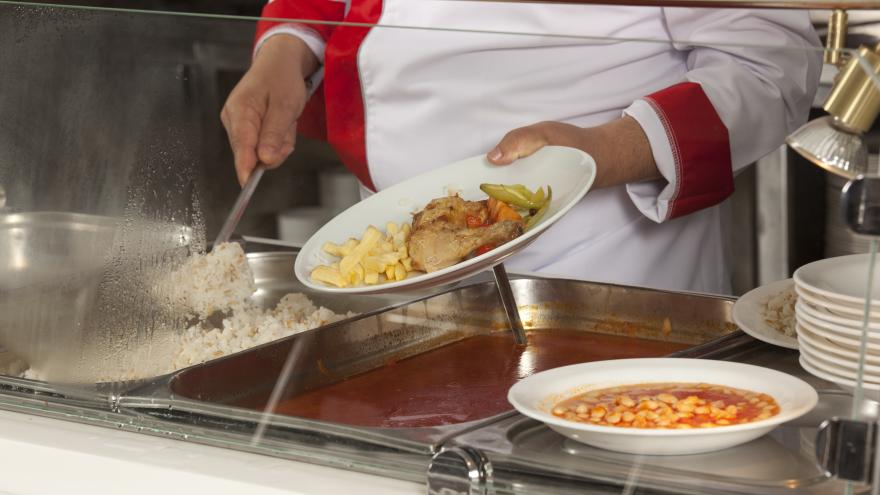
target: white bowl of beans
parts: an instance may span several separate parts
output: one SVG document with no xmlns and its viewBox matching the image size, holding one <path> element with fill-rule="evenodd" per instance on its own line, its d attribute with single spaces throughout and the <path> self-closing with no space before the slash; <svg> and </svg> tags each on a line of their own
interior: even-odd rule
<svg viewBox="0 0 880 495">
<path fill-rule="evenodd" d="M 674 358 L 644 358 L 593 362 L 562 367 L 535 374 L 520 381 L 509 390 L 508 399 L 520 413 L 543 422 L 556 431 L 574 440 L 597 447 L 620 452 L 651 455 L 680 455 L 715 451 L 744 443 L 764 435 L 778 425 L 808 413 L 818 403 L 818 395 L 811 385 L 793 376 L 763 367 L 726 361 Z"/>
</svg>

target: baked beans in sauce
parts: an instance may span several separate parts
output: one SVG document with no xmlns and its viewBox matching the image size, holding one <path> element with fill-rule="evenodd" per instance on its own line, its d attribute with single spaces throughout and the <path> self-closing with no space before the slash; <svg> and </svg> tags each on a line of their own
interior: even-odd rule
<svg viewBox="0 0 880 495">
<path fill-rule="evenodd" d="M 766 394 L 724 386 L 704 383 L 647 383 L 592 390 L 557 403 L 552 410 L 553 415 L 563 419 L 589 424 L 632 428 L 679 429 L 718 427 L 747 423 L 768 418 L 778 414 L 780 409 L 773 397 Z"/>
</svg>

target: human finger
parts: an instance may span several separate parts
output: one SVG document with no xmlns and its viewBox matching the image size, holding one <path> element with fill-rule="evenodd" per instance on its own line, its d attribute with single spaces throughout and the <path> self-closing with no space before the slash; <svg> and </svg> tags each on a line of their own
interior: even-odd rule
<svg viewBox="0 0 880 495">
<path fill-rule="evenodd" d="M 507 133 L 491 151 L 486 155 L 490 162 L 497 165 L 504 165 L 509 164 L 517 159 L 530 155 L 542 147 L 548 144 L 547 137 L 542 124 L 536 124 L 515 129 Z"/>
<path fill-rule="evenodd" d="M 281 148 L 281 161 L 286 160 L 288 156 L 292 153 L 295 148 L 296 140 L 296 122 L 294 122 L 289 129 L 286 134 L 283 142 Z"/>
<path fill-rule="evenodd" d="M 225 108 L 221 115 L 221 119 L 227 129 L 227 133 L 234 156 L 236 174 L 241 184 L 245 182 L 255 167 L 257 162 L 256 146 L 259 133 L 259 117 L 254 111 L 239 107 L 233 103 Z"/>
<path fill-rule="evenodd" d="M 278 166 L 286 156 L 283 156 L 282 147 L 287 143 L 291 143 L 290 130 L 297 116 L 297 106 L 292 100 L 284 99 L 274 101 L 270 98 L 268 108 L 259 133 L 258 156 L 262 162 L 269 166 Z"/>
</svg>

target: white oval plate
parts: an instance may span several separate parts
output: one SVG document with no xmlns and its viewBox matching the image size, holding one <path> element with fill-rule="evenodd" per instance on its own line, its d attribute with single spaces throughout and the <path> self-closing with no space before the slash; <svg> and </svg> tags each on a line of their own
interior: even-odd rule
<svg viewBox="0 0 880 495">
<path fill-rule="evenodd" d="M 653 455 L 693 454 L 718 450 L 734 446 L 761 436 L 780 424 L 806 414 L 816 405 L 818 398 L 816 391 L 807 383 L 790 375 L 766 368 L 734 362 L 683 358 L 645 358 L 602 361 L 567 366 L 535 374 L 518 382 L 509 391 L 508 400 L 521 413 L 546 424 L 556 431 L 574 440 L 597 447 L 620 452 Z M 703 429 L 678 430 L 625 428 L 578 423 L 555 417 L 551 412 L 553 406 L 560 401 L 590 390 L 615 386 L 662 382 L 699 382 L 728 386 L 771 395 L 780 406 L 780 413 L 767 419 L 745 424 Z"/>
<path fill-rule="evenodd" d="M 798 349 L 798 344 L 796 336 L 789 336 L 776 330 L 768 325 L 764 320 L 763 313 L 764 303 L 772 297 L 794 286 L 794 282 L 789 279 L 774 282 L 754 289 L 745 294 L 737 300 L 733 307 L 732 314 L 734 322 L 747 334 L 759 340 L 775 345 L 792 349 Z"/>
<path fill-rule="evenodd" d="M 858 254 L 820 260 L 803 266 L 796 270 L 793 276 L 795 282 L 811 291 L 836 301 L 853 304 L 864 304 L 867 285 L 867 277 L 869 261 L 869 254 Z M 880 287 L 880 266 L 873 274 L 874 287 Z M 880 309 L 880 299 L 872 298 L 872 309 Z"/>
<path fill-rule="evenodd" d="M 831 313 L 844 318 L 849 318 L 856 317 L 860 322 L 864 312 L 864 304 L 856 304 L 844 303 L 840 301 L 833 301 L 823 296 L 814 293 L 803 287 L 796 284 L 795 289 L 799 297 L 813 306 L 826 308 Z M 880 322 L 880 309 L 872 309 L 870 312 L 870 317 L 872 321 Z"/>
<path fill-rule="evenodd" d="M 325 225 L 306 242 L 297 257 L 294 268 L 297 278 L 308 287 L 320 291 L 340 293 L 376 293 L 424 289 L 457 281 L 494 266 L 532 242 L 582 199 L 592 185 L 596 171 L 595 161 L 588 154 L 573 148 L 548 146 L 507 166 L 491 165 L 484 155 L 475 156 L 417 176 L 374 194 L 339 214 Z M 381 284 L 339 288 L 312 281 L 309 275 L 315 267 L 322 264 L 327 265 L 339 259 L 324 252 L 321 248 L 325 242 L 341 243 L 351 237 L 360 238 L 367 227 L 372 224 L 383 231 L 387 222 L 411 222 L 412 215 L 426 206 L 431 200 L 457 192 L 466 200 L 481 200 L 487 197 L 479 188 L 480 183 L 523 184 L 531 189 L 551 185 L 553 192 L 552 203 L 542 219 L 524 234 L 486 253 L 434 272 L 414 274 L 404 280 Z"/>
</svg>

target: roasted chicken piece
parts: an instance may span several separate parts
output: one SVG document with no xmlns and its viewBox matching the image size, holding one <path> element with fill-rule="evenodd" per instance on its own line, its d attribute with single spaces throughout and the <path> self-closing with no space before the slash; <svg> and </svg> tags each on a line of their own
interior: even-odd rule
<svg viewBox="0 0 880 495">
<path fill-rule="evenodd" d="M 455 264 L 467 257 L 478 248 L 486 245 L 497 246 L 515 238 L 522 234 L 523 228 L 522 222 L 503 220 L 487 226 L 476 227 L 475 225 L 484 225 L 489 217 L 489 211 L 484 201 L 466 201 L 456 196 L 434 199 L 420 212 L 415 215 L 413 221 L 413 229 L 408 241 L 408 251 L 414 269 L 432 272 Z"/>
</svg>

